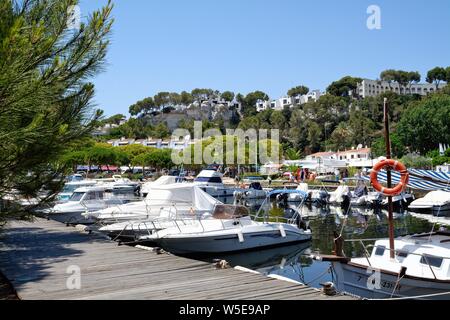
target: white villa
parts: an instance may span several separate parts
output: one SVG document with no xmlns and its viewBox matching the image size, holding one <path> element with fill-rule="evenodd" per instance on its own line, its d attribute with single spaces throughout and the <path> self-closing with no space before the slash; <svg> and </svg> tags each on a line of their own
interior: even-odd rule
<svg viewBox="0 0 450 320">
<path fill-rule="evenodd" d="M 193 139 L 189 136 L 187 136 L 183 139 L 156 139 L 152 138 L 144 139 L 129 139 L 123 138 L 115 140 L 111 140 L 106 142 L 114 147 L 119 147 L 138 144 L 139 145 L 161 149 L 183 150 L 189 147 L 197 142 L 197 140 Z"/>
<path fill-rule="evenodd" d="M 306 103 L 310 101 L 317 101 L 322 94 L 319 90 L 314 90 L 306 95 L 302 95 L 295 97 L 288 97 L 286 96 L 275 100 L 265 101 L 259 100 L 256 105 L 258 113 L 259 112 L 269 109 L 277 110 L 281 110 L 285 107 L 288 106 L 292 107 L 294 105 L 301 105 Z"/>
<path fill-rule="evenodd" d="M 372 159 L 371 149 L 360 145 L 356 148 L 350 149 L 351 150 L 333 152 L 333 151 L 315 153 L 308 156 L 303 160 L 285 161 L 284 163 L 288 165 L 296 165 L 322 173 L 332 172 L 336 169 L 341 169 L 350 167 L 361 168 L 372 168 L 376 163 L 383 158 Z"/>
<path fill-rule="evenodd" d="M 320 161 L 333 160 L 342 161 L 346 162 L 346 166 L 351 167 L 357 167 L 362 168 L 371 167 L 379 161 L 378 159 L 372 159 L 372 155 L 371 148 L 364 147 L 360 144 L 357 148 L 353 148 L 349 150 L 343 151 L 331 152 L 321 152 L 309 155 L 304 160 L 311 161 Z"/>
</svg>

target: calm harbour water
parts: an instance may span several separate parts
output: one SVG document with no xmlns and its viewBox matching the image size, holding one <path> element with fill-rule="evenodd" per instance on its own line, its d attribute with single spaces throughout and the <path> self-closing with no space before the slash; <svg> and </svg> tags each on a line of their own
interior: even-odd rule
<svg viewBox="0 0 450 320">
<path fill-rule="evenodd" d="M 225 259 L 233 266 L 240 266 L 254 270 L 266 275 L 277 274 L 321 289 L 321 283 L 333 280 L 329 262 L 322 262 L 311 259 L 310 255 L 314 253 L 331 254 L 333 247 L 333 231 L 342 232 L 345 239 L 376 239 L 388 237 L 388 214 L 386 210 L 375 211 L 366 209 L 351 208 L 348 213 L 337 207 L 318 208 L 313 206 L 303 206 L 303 214 L 306 218 L 313 233 L 312 242 L 262 250 L 225 255 L 219 255 L 201 259 L 209 261 L 216 259 Z M 394 214 L 395 224 L 395 235 L 398 236 L 417 233 L 430 232 L 433 226 L 429 221 L 414 217 L 407 212 Z M 354 257 L 363 256 L 363 249 L 359 242 L 346 242 L 344 250 L 347 256 Z M 286 209 L 272 202 L 270 214 L 283 215 Z M 261 204 L 263 200 L 244 203 L 254 214 Z M 229 199 L 219 199 L 229 203 Z"/>
</svg>

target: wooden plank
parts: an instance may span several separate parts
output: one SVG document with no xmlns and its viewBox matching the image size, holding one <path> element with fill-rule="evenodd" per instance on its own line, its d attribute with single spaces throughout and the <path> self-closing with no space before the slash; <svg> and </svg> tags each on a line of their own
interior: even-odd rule
<svg viewBox="0 0 450 320">
<path fill-rule="evenodd" d="M 59 223 L 37 218 L 34 223 L 22 222 L 10 222 L 1 235 L 0 252 L 0 267 L 15 287 L 19 296 L 24 299 L 74 299 L 78 300 L 101 299 L 130 299 L 134 300 L 149 299 L 193 300 L 224 299 L 229 300 L 248 299 L 355 299 L 347 296 L 328 297 L 323 295 L 319 291 L 303 285 L 299 285 L 233 269 L 217 270 L 211 263 L 165 254 L 159 255 L 155 253 L 131 247 L 121 246 L 96 234 L 87 235 Z M 70 275 L 66 273 L 67 267 L 74 265 L 79 266 L 81 270 L 81 290 L 67 290 L 66 281 Z"/>
</svg>

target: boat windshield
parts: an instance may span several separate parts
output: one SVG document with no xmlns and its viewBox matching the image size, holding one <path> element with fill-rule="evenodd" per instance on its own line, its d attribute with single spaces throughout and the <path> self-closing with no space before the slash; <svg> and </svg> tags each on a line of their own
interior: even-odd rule
<svg viewBox="0 0 450 320">
<path fill-rule="evenodd" d="M 214 183 L 222 183 L 222 179 L 219 177 L 199 177 L 195 179 L 195 182 L 199 182 Z"/>
<path fill-rule="evenodd" d="M 81 201 L 81 200 L 83 197 L 85 193 L 83 192 L 74 192 L 69 201 L 74 202 L 76 202 Z"/>
<path fill-rule="evenodd" d="M 62 193 L 72 193 L 78 188 L 80 187 L 76 185 L 65 185 L 62 191 Z"/>
<path fill-rule="evenodd" d="M 242 206 L 226 205 L 216 205 L 213 215 L 213 218 L 222 220 L 227 219 L 235 219 L 245 217 L 249 215 L 249 211 L 247 207 Z"/>
</svg>

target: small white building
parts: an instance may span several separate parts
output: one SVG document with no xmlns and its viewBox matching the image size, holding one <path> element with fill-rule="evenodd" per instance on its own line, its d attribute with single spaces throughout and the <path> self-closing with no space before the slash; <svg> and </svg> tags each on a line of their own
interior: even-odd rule
<svg viewBox="0 0 450 320">
<path fill-rule="evenodd" d="M 191 136 L 187 136 L 183 139 L 157 139 L 151 138 L 134 140 L 136 139 L 129 139 L 123 138 L 116 140 L 111 140 L 107 142 L 114 147 L 120 147 L 137 144 L 158 149 L 184 150 L 194 143 L 196 142 L 189 137 Z"/>
<path fill-rule="evenodd" d="M 331 151 L 329 152 L 321 152 L 309 155 L 304 159 L 308 161 L 323 160 L 336 160 L 337 158 L 337 156 L 335 152 L 331 152 Z"/>
<path fill-rule="evenodd" d="M 278 111 L 282 110 L 286 107 L 292 107 L 295 105 L 302 105 L 308 102 L 312 101 L 316 101 L 320 98 L 321 94 L 320 90 L 315 90 L 305 95 L 300 95 L 295 97 L 291 97 L 285 96 L 275 100 L 265 101 L 259 100 L 256 104 L 257 112 L 261 112 L 265 110 L 270 109 Z"/>
</svg>

